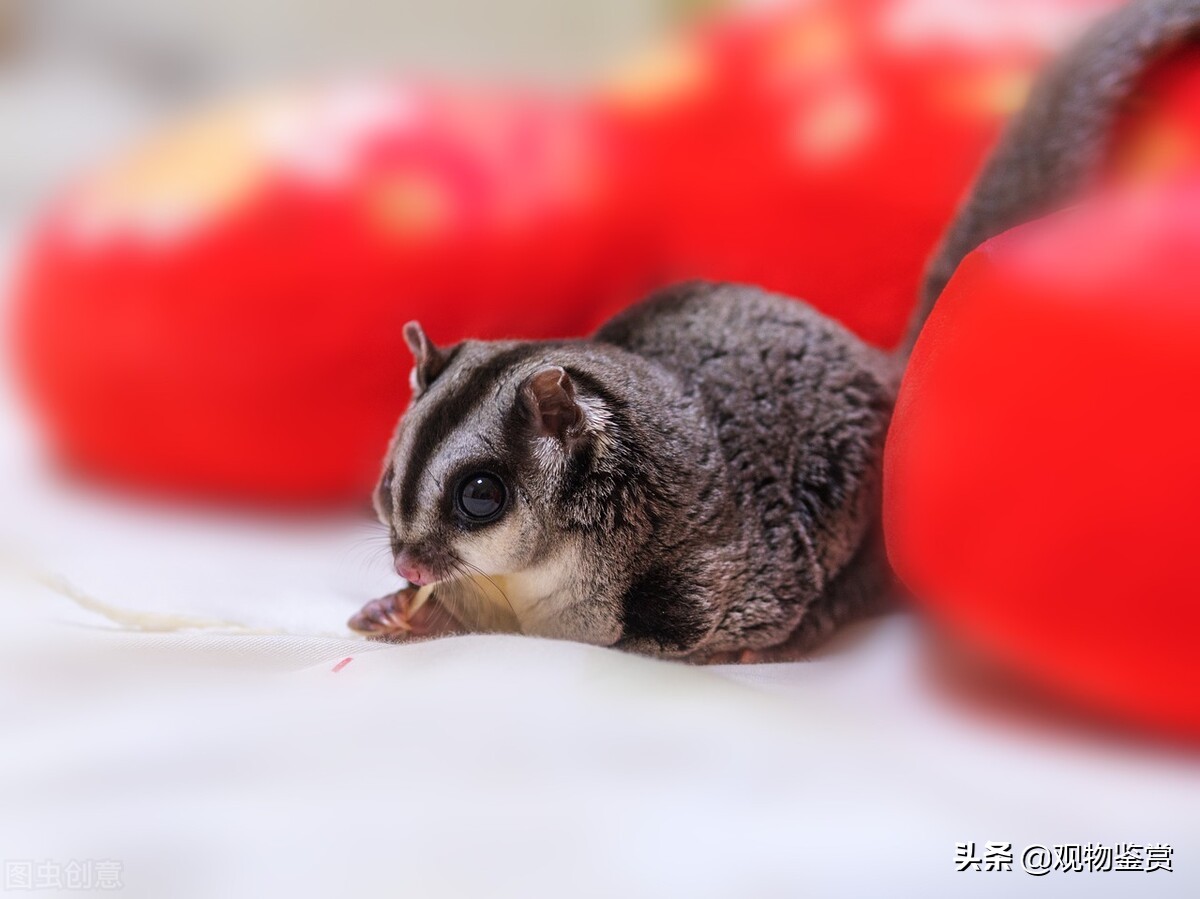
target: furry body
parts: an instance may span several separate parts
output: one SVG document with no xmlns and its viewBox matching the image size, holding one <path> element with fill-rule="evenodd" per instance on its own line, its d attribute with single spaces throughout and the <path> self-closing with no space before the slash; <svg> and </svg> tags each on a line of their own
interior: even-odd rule
<svg viewBox="0 0 1200 899">
<path fill-rule="evenodd" d="M 665 291 L 618 316 L 586 342 L 467 342 L 437 354 L 436 373 L 417 394 L 394 439 L 378 511 L 391 529 L 396 550 L 441 580 L 474 571 L 503 583 L 506 601 L 520 631 L 664 655 L 702 658 L 717 653 L 782 647 L 800 652 L 843 619 L 861 613 L 879 598 L 886 574 L 876 537 L 879 466 L 896 380 L 895 362 L 801 303 L 749 288 L 695 283 Z M 479 527 L 457 515 L 446 492 L 475 470 L 493 473 L 506 484 L 508 509 L 495 521 Z M 528 386 L 541 372 L 562 370 L 579 418 L 561 432 L 544 428 Z M 483 630 L 497 622 L 479 617 L 480 598 L 456 587 L 442 597 L 456 621 Z"/>
</svg>

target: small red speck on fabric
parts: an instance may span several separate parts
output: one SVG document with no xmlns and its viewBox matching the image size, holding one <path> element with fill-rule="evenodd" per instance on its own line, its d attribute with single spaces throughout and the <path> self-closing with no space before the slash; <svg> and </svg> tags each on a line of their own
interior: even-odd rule
<svg viewBox="0 0 1200 899">
<path fill-rule="evenodd" d="M 353 657 L 346 657 L 340 661 L 331 669 L 332 673 L 336 673 L 343 669 L 347 665 L 351 662 Z"/>
</svg>

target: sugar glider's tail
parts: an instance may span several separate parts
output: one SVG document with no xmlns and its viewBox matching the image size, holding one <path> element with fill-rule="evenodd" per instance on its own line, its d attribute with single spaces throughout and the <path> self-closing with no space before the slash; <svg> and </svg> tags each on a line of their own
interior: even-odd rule
<svg viewBox="0 0 1200 899">
<path fill-rule="evenodd" d="M 1200 0 L 1133 0 L 1096 24 L 1075 46 L 1048 68 L 1036 83 L 1025 108 L 1010 123 L 981 172 L 927 268 L 916 311 L 902 350 L 909 351 L 934 304 L 962 259 L 989 238 L 1060 207 L 1078 195 L 1100 168 L 1116 118 L 1148 65 L 1192 39 L 1200 40 Z"/>
</svg>

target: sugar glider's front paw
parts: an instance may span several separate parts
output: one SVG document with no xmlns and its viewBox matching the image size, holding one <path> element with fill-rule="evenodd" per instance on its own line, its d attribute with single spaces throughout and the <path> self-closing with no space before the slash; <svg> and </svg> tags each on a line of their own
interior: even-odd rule
<svg viewBox="0 0 1200 899">
<path fill-rule="evenodd" d="M 387 642 L 400 642 L 410 639 L 435 636 L 461 632 L 462 628 L 456 620 L 430 593 L 430 588 L 409 587 L 370 602 L 348 621 L 349 628 L 372 639 Z"/>
</svg>

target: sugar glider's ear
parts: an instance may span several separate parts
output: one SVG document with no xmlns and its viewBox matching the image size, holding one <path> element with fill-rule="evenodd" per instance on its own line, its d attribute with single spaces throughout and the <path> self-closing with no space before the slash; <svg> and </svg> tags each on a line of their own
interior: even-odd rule
<svg viewBox="0 0 1200 899">
<path fill-rule="evenodd" d="M 445 367 L 447 357 L 425 334 L 418 321 L 410 321 L 404 327 L 403 332 L 405 340 L 414 358 L 414 366 L 410 375 L 410 382 L 414 395 L 423 392 L 435 380 Z"/>
<path fill-rule="evenodd" d="M 536 431 L 543 436 L 552 436 L 567 444 L 583 432 L 585 421 L 584 413 L 577 400 L 574 386 L 569 374 L 560 366 L 551 366 L 542 369 L 530 376 L 524 383 L 521 390 L 522 398 L 530 414 Z"/>
</svg>

